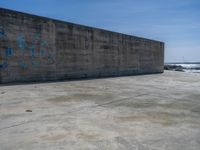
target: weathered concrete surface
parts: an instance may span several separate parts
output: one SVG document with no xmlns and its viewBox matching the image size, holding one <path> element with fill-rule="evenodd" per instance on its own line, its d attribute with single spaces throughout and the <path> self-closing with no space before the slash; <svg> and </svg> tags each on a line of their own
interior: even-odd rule
<svg viewBox="0 0 200 150">
<path fill-rule="evenodd" d="M 162 42 L 127 35 L 95 28 L 75 24 L 27 14 L 0 8 L 0 82 L 15 82 L 30 81 L 51 80 L 55 80 L 75 78 L 84 78 L 128 75 L 156 73 L 162 73 L 164 68 L 164 43 Z"/>
<path fill-rule="evenodd" d="M 200 74 L 191 74 L 167 71 L 163 74 L 127 77 L 123 77 L 102 79 L 48 83 L 23 85 L 3 86 L 0 87 L 0 149 L 3 150 L 54 150 L 73 149 L 92 150 L 96 149 L 107 150 L 122 150 L 126 149 L 133 150 L 200 150 Z"/>
</svg>

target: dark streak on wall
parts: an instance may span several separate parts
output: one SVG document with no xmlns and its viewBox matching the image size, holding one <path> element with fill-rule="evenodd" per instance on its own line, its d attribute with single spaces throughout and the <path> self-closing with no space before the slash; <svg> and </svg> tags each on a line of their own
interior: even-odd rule
<svg viewBox="0 0 200 150">
<path fill-rule="evenodd" d="M 0 8 L 0 83 L 11 82 L 36 81 L 55 80 L 78 78 L 90 78 L 141 74 L 162 73 L 164 66 L 164 43 L 162 42 L 151 40 L 123 34 L 85 26 L 65 22 L 47 18 L 18 12 Z"/>
</svg>

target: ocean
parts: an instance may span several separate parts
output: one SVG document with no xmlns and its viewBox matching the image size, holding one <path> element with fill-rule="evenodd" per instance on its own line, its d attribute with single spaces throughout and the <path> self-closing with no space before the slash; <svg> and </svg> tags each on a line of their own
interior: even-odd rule
<svg viewBox="0 0 200 150">
<path fill-rule="evenodd" d="M 169 66 L 173 66 L 174 69 L 175 67 L 175 66 L 181 70 L 185 72 L 194 73 L 200 73 L 200 62 L 196 62 L 198 63 L 166 63 L 165 65 Z M 173 68 L 172 70 L 174 70 Z"/>
</svg>

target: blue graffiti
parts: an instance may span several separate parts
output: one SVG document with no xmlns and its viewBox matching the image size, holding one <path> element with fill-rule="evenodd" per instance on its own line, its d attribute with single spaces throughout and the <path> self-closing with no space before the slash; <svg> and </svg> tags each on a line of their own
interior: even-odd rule
<svg viewBox="0 0 200 150">
<path fill-rule="evenodd" d="M 6 36 L 6 34 L 3 27 L 1 25 L 0 30 L 0 38 L 2 38 Z"/>
<path fill-rule="evenodd" d="M 53 56 L 50 52 L 48 55 L 48 59 L 47 60 L 48 64 L 53 64 L 55 61 Z"/>
<path fill-rule="evenodd" d="M 7 60 L 4 60 L 4 62 L 0 64 L 0 68 L 3 69 L 3 68 L 7 68 L 8 66 Z"/>
<path fill-rule="evenodd" d="M 46 41 L 42 41 L 40 49 L 40 54 L 43 58 L 46 54 L 47 49 L 48 45 L 48 42 Z"/>
<path fill-rule="evenodd" d="M 38 67 L 39 66 L 39 62 L 37 62 L 35 58 L 36 56 L 36 46 L 34 45 L 33 44 L 30 48 L 31 61 L 31 65 L 34 67 Z"/>
<path fill-rule="evenodd" d="M 5 52 L 6 57 L 8 57 L 13 56 L 13 52 L 14 53 L 12 48 L 7 48 Z"/>
<path fill-rule="evenodd" d="M 3 31 L 4 30 L 0 31 L 0 38 L 2 38 L 6 36 L 5 32 Z"/>
<path fill-rule="evenodd" d="M 41 39 L 41 35 L 36 33 L 31 40 L 32 44 L 26 41 L 26 39 L 24 35 L 22 34 L 16 37 L 16 42 L 20 53 L 18 55 L 21 57 L 17 57 L 18 60 L 14 63 L 17 63 L 19 67 L 23 68 L 21 69 L 26 69 L 29 67 L 38 67 L 41 65 L 50 65 L 55 63 L 55 55 L 52 49 L 47 40 L 43 39 Z M 4 56 L 3 60 L 0 63 L 0 69 L 3 68 L 7 68 L 9 65 L 9 58 L 10 60 L 12 56 L 15 56 L 15 52 L 11 47 L 7 47 L 4 52 L 3 54 Z M 0 36 L 6 35 L 5 34 L 5 32 L 0 27 Z M 25 59 L 24 56 L 30 57 L 28 58 L 30 59 Z M 17 54 L 17 50 L 16 53 Z"/>
<path fill-rule="evenodd" d="M 46 52 L 45 53 L 46 49 L 43 47 L 41 47 L 40 50 L 40 54 L 43 58 L 45 56 Z"/>
<path fill-rule="evenodd" d="M 1 70 L 3 68 L 7 68 L 8 66 L 8 57 L 13 56 L 13 49 L 11 48 L 6 48 L 5 51 L 5 57 L 3 61 L 0 65 Z"/>
<path fill-rule="evenodd" d="M 35 57 L 35 45 L 33 45 L 30 47 L 30 51 L 31 57 Z"/>
<path fill-rule="evenodd" d="M 24 36 L 22 35 L 21 35 L 17 37 L 17 43 L 20 49 L 23 50 L 25 49 L 26 45 L 26 41 Z"/>
</svg>

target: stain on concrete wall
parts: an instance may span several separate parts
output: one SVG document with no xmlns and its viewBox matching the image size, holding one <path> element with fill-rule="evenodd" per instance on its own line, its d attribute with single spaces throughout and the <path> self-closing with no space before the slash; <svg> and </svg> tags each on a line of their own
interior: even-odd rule
<svg viewBox="0 0 200 150">
<path fill-rule="evenodd" d="M 30 81 L 55 80 L 75 78 L 96 77 L 116 76 L 125 75 L 143 74 L 154 73 L 159 73 L 163 72 L 164 58 L 164 43 L 160 42 L 113 32 L 89 27 L 74 24 L 37 16 L 22 13 L 5 9 L 0 9 L 0 82 Z"/>
</svg>

